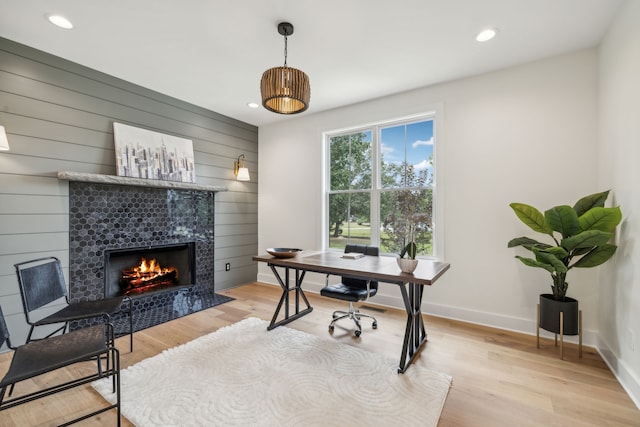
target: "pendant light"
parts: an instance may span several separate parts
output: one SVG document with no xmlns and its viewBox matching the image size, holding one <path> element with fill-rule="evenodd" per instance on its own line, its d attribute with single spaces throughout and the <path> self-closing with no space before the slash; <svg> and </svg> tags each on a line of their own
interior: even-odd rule
<svg viewBox="0 0 640 427">
<path fill-rule="evenodd" d="M 284 66 L 280 67 L 275 67 L 267 70 L 263 73 L 260 86 L 261 88 L 262 104 L 266 109 L 279 114 L 296 114 L 304 111 L 308 109 L 310 98 L 310 89 L 309 78 L 303 71 L 287 66 L 287 37 L 293 34 L 294 29 L 293 25 L 287 22 L 281 22 L 277 27 L 279 34 L 284 35 Z"/>
</svg>

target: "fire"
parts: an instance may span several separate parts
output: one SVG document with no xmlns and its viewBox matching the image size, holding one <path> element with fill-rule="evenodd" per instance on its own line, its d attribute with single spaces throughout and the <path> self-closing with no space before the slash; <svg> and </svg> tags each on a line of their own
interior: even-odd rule
<svg viewBox="0 0 640 427">
<path fill-rule="evenodd" d="M 132 268 L 132 269 L 143 281 L 147 281 L 166 274 L 176 271 L 175 267 L 161 267 L 155 258 L 148 261 L 144 258 L 142 258 L 140 264 Z"/>
<path fill-rule="evenodd" d="M 142 257 L 139 265 L 134 266 L 127 270 L 123 270 L 120 280 L 120 286 L 123 294 L 126 295 L 137 293 L 146 292 L 147 290 L 176 285 L 179 283 L 178 277 L 178 269 L 174 267 L 162 267 L 155 258 L 148 261 Z"/>
</svg>

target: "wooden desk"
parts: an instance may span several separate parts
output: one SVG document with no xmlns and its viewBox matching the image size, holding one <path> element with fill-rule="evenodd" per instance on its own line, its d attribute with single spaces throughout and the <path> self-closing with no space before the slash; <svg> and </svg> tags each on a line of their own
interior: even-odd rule
<svg viewBox="0 0 640 427">
<path fill-rule="evenodd" d="M 449 263 L 421 260 L 413 274 L 401 273 L 394 257 L 366 256 L 355 260 L 342 258 L 342 253 L 333 252 L 304 251 L 292 258 L 277 258 L 270 255 L 256 256 L 252 260 L 267 263 L 281 287 L 283 292 L 269 326 L 268 330 L 288 323 L 313 311 L 302 289 L 305 272 L 310 272 L 337 275 L 389 283 L 398 285 L 407 314 L 407 320 L 398 372 L 404 373 L 427 341 L 427 337 L 421 311 L 421 306 L 424 286 L 433 284 L 450 267 Z M 293 290 L 295 294 L 294 312 L 290 314 L 290 294 Z M 290 287 L 290 270 L 295 270 L 295 286 Z M 285 277 L 284 281 L 276 268 L 284 268 Z M 285 316 L 281 321 L 277 320 L 283 307 Z M 305 304 L 306 308 L 301 309 L 300 302 Z"/>
</svg>

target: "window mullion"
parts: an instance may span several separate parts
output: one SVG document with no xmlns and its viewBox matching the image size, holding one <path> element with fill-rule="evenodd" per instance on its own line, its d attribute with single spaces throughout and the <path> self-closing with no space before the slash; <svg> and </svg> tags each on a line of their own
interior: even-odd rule
<svg viewBox="0 0 640 427">
<path fill-rule="evenodd" d="M 380 247 L 380 195 L 381 179 L 380 164 L 381 158 L 380 153 L 379 134 L 380 130 L 379 126 L 375 126 L 372 130 L 372 163 L 371 167 L 372 171 L 372 182 L 370 196 L 370 221 L 371 227 L 370 231 L 371 239 L 371 244 Z"/>
</svg>

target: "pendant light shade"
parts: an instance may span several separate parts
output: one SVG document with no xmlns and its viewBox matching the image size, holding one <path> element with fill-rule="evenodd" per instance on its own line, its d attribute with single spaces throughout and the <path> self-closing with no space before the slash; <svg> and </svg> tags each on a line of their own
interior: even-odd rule
<svg viewBox="0 0 640 427">
<path fill-rule="evenodd" d="M 262 104 L 266 109 L 279 114 L 296 114 L 304 111 L 308 109 L 310 98 L 310 85 L 308 76 L 301 70 L 287 66 L 287 36 L 293 34 L 293 25 L 289 23 L 283 22 L 278 25 L 278 32 L 285 37 L 285 59 L 284 66 L 271 68 L 265 71 L 262 76 L 261 83 L 261 90 Z"/>
</svg>

